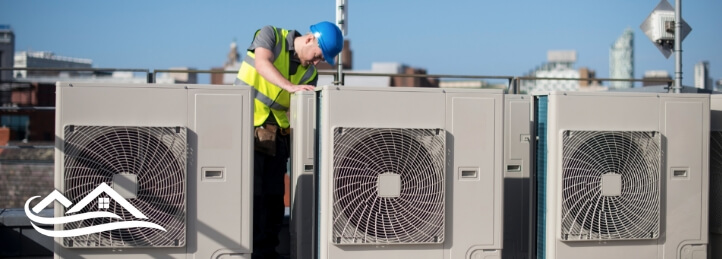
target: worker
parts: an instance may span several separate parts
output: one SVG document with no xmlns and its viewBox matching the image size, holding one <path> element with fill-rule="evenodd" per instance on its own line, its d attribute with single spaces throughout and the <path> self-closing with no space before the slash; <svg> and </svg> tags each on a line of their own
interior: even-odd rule
<svg viewBox="0 0 722 259">
<path fill-rule="evenodd" d="M 288 109 L 290 105 L 290 93 L 313 90 L 317 82 L 317 72 L 315 65 L 324 60 L 333 65 L 335 58 L 343 48 L 343 36 L 337 25 L 325 21 L 310 26 L 310 33 L 303 35 L 297 31 L 266 26 L 257 31 L 238 72 L 235 85 L 248 85 L 253 87 L 255 136 L 254 167 L 253 230 L 253 258 L 279 258 L 276 248 L 279 243 L 279 235 L 284 215 L 284 176 L 287 171 L 287 166 L 290 150 Z"/>
</svg>

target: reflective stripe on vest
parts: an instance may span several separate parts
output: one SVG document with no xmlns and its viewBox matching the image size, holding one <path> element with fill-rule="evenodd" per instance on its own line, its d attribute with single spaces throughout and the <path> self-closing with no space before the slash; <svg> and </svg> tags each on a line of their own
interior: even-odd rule
<svg viewBox="0 0 722 259">
<path fill-rule="evenodd" d="M 241 66 L 237 75 L 237 81 L 253 86 L 254 90 L 255 103 L 254 114 L 254 125 L 259 126 L 264 123 L 270 114 L 273 114 L 281 128 L 288 128 L 290 125 L 286 112 L 290 104 L 290 93 L 275 85 L 269 82 L 259 75 L 255 67 L 255 52 L 248 51 L 242 62 Z M 290 54 L 287 48 L 287 42 L 288 30 L 280 29 L 274 27 L 275 39 L 275 44 L 272 51 L 274 56 L 273 65 L 283 76 L 293 84 L 308 84 L 317 76 L 317 72 L 314 66 L 303 67 L 299 66 L 295 74 L 289 76 L 290 64 Z"/>
</svg>

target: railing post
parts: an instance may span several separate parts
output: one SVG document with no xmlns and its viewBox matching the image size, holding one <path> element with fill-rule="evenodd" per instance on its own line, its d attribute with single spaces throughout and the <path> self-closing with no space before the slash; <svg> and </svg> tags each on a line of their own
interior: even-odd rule
<svg viewBox="0 0 722 259">
<path fill-rule="evenodd" d="M 517 81 L 516 78 L 509 78 L 508 81 L 509 81 L 508 85 L 508 89 L 507 93 L 512 94 L 517 94 L 519 93 L 517 85 Z"/>
</svg>

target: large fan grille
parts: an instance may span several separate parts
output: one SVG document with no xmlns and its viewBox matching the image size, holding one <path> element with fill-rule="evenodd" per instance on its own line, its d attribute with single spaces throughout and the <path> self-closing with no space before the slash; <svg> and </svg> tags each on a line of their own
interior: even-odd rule
<svg viewBox="0 0 722 259">
<path fill-rule="evenodd" d="M 351 128 L 336 128 L 334 132 L 333 219 L 333 242 L 338 244 L 439 243 L 443 242 L 444 235 L 445 131 L 438 129 Z M 400 192 L 398 197 L 382 197 L 378 195 L 377 184 L 379 174 L 394 173 L 400 176 Z"/>
<path fill-rule="evenodd" d="M 710 152 L 710 218 L 709 216 L 710 231 L 718 234 L 722 234 L 722 131 L 711 131 Z"/>
<path fill-rule="evenodd" d="M 137 180 L 137 197 L 127 199 L 131 204 L 147 217 L 146 221 L 152 222 L 164 227 L 167 231 L 149 228 L 131 228 L 114 230 L 74 237 L 66 237 L 63 241 L 66 247 L 180 247 L 185 245 L 186 197 L 186 153 L 187 148 L 186 129 L 182 127 L 125 127 L 103 126 L 65 126 L 64 170 L 65 194 L 74 204 L 82 199 L 102 183 L 112 186 L 113 176 L 122 173 L 136 174 Z M 73 229 L 121 221 L 142 220 L 136 218 L 111 198 L 107 210 L 121 217 L 121 220 L 105 218 L 84 220 L 65 224 L 64 229 Z M 99 210 L 98 201 L 95 200 L 86 206 L 79 213 Z"/>
<path fill-rule="evenodd" d="M 562 240 L 652 239 L 659 237 L 660 213 L 660 196 L 661 138 L 658 132 L 608 131 L 565 131 L 563 135 L 562 224 Z M 616 174 L 621 180 L 621 191 L 615 195 L 603 194 L 602 177 L 606 174 Z"/>
</svg>

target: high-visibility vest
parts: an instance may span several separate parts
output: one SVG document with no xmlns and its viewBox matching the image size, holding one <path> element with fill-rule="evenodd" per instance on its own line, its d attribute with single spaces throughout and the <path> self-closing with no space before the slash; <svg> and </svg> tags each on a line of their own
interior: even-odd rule
<svg viewBox="0 0 722 259">
<path fill-rule="evenodd" d="M 236 78 L 254 88 L 253 94 L 255 98 L 254 107 L 254 125 L 259 126 L 263 124 L 271 113 L 273 114 L 278 124 L 282 128 L 288 128 L 290 124 L 286 114 L 290 105 L 290 93 L 263 78 L 257 71 L 255 67 L 255 53 L 249 50 L 242 63 Z M 290 62 L 290 54 L 287 48 L 287 42 L 288 30 L 273 27 L 275 34 L 275 42 L 273 50 L 274 58 L 273 64 L 283 76 L 293 84 L 308 84 L 316 77 L 317 73 L 316 68 L 312 65 L 305 67 L 299 65 L 295 74 L 289 76 Z M 257 35 L 260 30 L 255 32 Z"/>
</svg>

